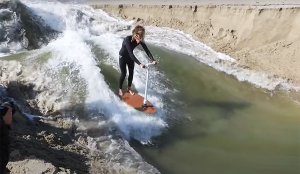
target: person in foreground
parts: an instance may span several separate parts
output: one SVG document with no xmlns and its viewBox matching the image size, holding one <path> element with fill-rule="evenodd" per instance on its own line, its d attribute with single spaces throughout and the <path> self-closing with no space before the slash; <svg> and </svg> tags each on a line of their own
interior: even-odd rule
<svg viewBox="0 0 300 174">
<path fill-rule="evenodd" d="M 13 120 L 14 108 L 13 104 L 9 102 L 4 102 L 6 103 L 1 104 L 0 109 L 0 174 L 4 174 L 8 172 L 7 171 L 6 166 L 9 160 L 9 147 L 10 143 L 9 134 L 9 130 Z"/>
<path fill-rule="evenodd" d="M 152 64 L 157 64 L 148 48 L 144 42 L 145 30 L 143 26 L 137 25 L 132 31 L 132 35 L 125 37 L 123 41 L 122 46 L 119 52 L 119 64 L 121 71 L 121 75 L 119 81 L 119 95 L 123 97 L 123 93 L 122 88 L 124 80 L 126 76 L 127 71 L 126 66 L 127 65 L 129 73 L 128 80 L 128 92 L 132 95 L 136 94 L 132 91 L 131 87 L 133 78 L 134 68 L 134 63 L 137 63 L 141 68 L 145 68 L 145 65 L 140 63 L 140 62 L 135 56 L 133 53 L 134 48 L 140 44 L 142 44 L 141 45 L 148 56 Z"/>
</svg>

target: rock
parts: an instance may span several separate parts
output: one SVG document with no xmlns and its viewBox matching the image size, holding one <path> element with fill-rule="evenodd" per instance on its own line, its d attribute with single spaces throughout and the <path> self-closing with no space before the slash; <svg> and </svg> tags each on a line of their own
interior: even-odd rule
<svg viewBox="0 0 300 174">
<path fill-rule="evenodd" d="M 46 163 L 45 161 L 34 159 L 26 159 L 21 161 L 9 162 L 8 165 L 8 169 L 9 169 L 11 174 L 42 174 L 40 173 L 47 174 L 52 174 L 56 173 L 57 169 L 57 168 L 50 163 Z"/>
</svg>

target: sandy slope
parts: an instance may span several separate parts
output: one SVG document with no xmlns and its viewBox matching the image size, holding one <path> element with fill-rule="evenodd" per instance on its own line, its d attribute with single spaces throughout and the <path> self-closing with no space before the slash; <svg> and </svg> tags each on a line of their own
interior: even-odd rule
<svg viewBox="0 0 300 174">
<path fill-rule="evenodd" d="M 228 4 L 235 5 L 264 5 L 262 6 L 269 5 L 278 5 L 282 6 L 283 5 L 287 5 L 291 6 L 300 5 L 300 2 L 297 0 L 149 0 L 145 1 L 139 0 L 86 0 L 87 3 L 94 4 L 133 4 L 154 5 L 209 5 L 207 4 L 214 5 Z"/>
</svg>

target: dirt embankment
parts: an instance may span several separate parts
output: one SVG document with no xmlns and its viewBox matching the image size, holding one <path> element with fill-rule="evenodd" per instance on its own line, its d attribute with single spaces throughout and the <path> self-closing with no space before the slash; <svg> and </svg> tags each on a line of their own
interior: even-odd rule
<svg viewBox="0 0 300 174">
<path fill-rule="evenodd" d="M 61 115 L 57 114 L 54 116 L 45 116 L 40 112 L 38 108 L 34 108 L 31 104 L 25 101 L 28 97 L 34 93 L 30 86 L 14 81 L 15 82 L 4 83 L 2 82 L 0 86 L 0 101 L 7 100 L 14 101 L 16 107 L 16 111 L 13 117 L 14 122 L 11 127 L 10 134 L 10 138 L 11 142 L 10 147 L 10 158 L 7 167 L 10 171 L 9 174 L 38 174 L 42 173 L 49 174 L 67 174 L 76 173 L 80 174 L 93 173 L 113 173 L 114 169 L 108 166 L 108 162 L 101 151 L 89 149 L 87 130 L 79 130 L 77 125 L 74 120 L 65 118 Z"/>
<path fill-rule="evenodd" d="M 135 20 L 144 25 L 151 25 L 169 27 L 181 30 L 194 36 L 194 38 L 210 46 L 217 51 L 225 53 L 236 59 L 240 65 L 251 69 L 265 72 L 285 78 L 289 79 L 296 85 L 300 86 L 300 36 L 297 31 L 300 31 L 300 7 L 268 6 L 228 5 L 168 5 L 91 5 L 95 8 L 100 8 L 109 13 L 123 18 L 129 20 Z"/>
</svg>

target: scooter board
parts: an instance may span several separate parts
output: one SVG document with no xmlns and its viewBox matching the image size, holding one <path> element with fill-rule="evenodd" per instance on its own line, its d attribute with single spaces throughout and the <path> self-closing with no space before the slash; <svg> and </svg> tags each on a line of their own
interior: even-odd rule
<svg viewBox="0 0 300 174">
<path fill-rule="evenodd" d="M 146 102 L 146 106 L 143 106 L 144 97 L 143 97 L 136 93 L 133 95 L 132 95 L 128 92 L 127 91 L 123 91 L 123 96 L 121 98 L 123 101 L 137 110 L 150 114 L 154 114 L 156 111 L 155 107 L 148 101 Z"/>
</svg>

